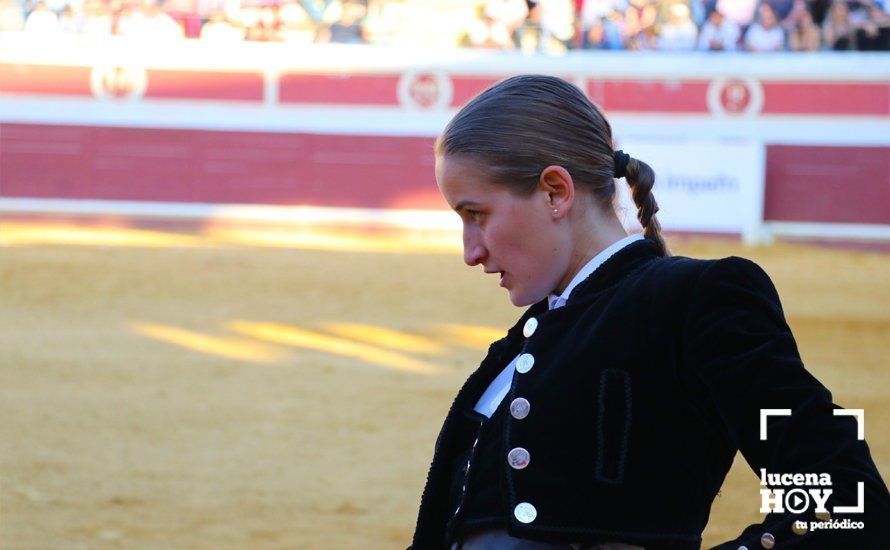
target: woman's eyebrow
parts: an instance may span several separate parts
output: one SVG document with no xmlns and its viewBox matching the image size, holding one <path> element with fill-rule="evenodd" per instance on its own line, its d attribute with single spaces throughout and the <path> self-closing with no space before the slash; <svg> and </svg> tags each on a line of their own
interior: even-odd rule
<svg viewBox="0 0 890 550">
<path fill-rule="evenodd" d="M 463 200 L 465 201 L 461 201 L 453 208 L 456 212 L 460 212 L 463 209 L 468 206 L 479 206 L 480 204 L 476 202 L 468 200 Z"/>
</svg>

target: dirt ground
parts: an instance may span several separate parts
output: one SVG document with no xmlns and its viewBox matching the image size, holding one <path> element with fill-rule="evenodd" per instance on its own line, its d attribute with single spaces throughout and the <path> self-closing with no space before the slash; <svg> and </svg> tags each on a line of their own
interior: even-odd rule
<svg viewBox="0 0 890 550">
<path fill-rule="evenodd" d="M 463 265 L 454 241 L 426 253 L 416 240 L 361 253 L 361 238 L 355 246 L 314 246 L 284 241 L 273 244 L 145 232 L 143 240 L 40 237 L 0 223 L 0 548 L 109 548 L 403 548 L 408 544 L 436 435 L 455 392 L 488 347 L 520 314 L 494 279 Z M 747 256 L 760 263 L 775 280 L 807 367 L 832 390 L 837 404 L 866 410 L 866 436 L 882 475 L 890 473 L 890 374 L 886 359 L 890 353 L 890 258 L 889 254 L 788 245 L 749 249 L 728 240 L 670 240 L 675 253 L 698 257 Z M 705 546 L 730 538 L 760 518 L 757 477 L 738 456 L 705 532 Z"/>
</svg>

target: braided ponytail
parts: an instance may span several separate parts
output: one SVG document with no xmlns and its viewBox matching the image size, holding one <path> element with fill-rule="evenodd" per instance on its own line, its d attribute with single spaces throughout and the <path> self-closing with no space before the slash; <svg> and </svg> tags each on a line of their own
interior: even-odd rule
<svg viewBox="0 0 890 550">
<path fill-rule="evenodd" d="M 669 256 L 670 252 L 660 232 L 661 228 L 656 216 L 659 209 L 651 189 L 655 182 L 655 173 L 649 165 L 635 158 L 630 157 L 627 163 L 625 171 L 625 177 L 632 191 L 632 197 L 638 209 L 637 218 L 644 229 L 643 233 L 644 237 L 654 242 L 659 248 L 663 256 Z"/>
</svg>

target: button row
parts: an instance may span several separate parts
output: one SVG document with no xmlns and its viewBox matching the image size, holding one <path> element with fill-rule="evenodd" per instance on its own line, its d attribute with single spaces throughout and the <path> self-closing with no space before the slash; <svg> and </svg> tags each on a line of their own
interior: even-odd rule
<svg viewBox="0 0 890 550">
<path fill-rule="evenodd" d="M 528 416 L 530 411 L 530 404 L 528 400 L 519 396 L 513 400 L 510 405 L 510 412 L 513 417 L 518 420 L 522 420 Z"/>
<path fill-rule="evenodd" d="M 527 524 L 532 522 L 536 519 L 537 513 L 536 508 L 531 503 L 525 502 L 521 502 L 514 507 L 514 516 L 519 522 Z"/>
<path fill-rule="evenodd" d="M 515 469 L 524 469 L 530 462 L 530 453 L 522 447 L 517 447 L 508 452 L 507 459 L 510 466 Z M 533 522 L 537 516 L 537 510 L 531 503 L 521 502 L 514 507 L 514 517 L 520 522 L 526 524 Z M 527 399 L 520 397 L 514 399 L 510 405 L 510 413 L 517 420 L 525 419 L 530 413 L 530 404 Z M 534 356 L 528 353 L 523 353 L 516 360 L 516 371 L 522 374 L 529 372 L 535 364 Z M 523 335 L 527 338 L 534 334 L 538 326 L 538 321 L 534 318 L 529 318 L 523 328 Z"/>
<path fill-rule="evenodd" d="M 532 317 L 527 320 L 523 328 L 523 333 L 524 337 L 528 338 L 532 336 L 536 330 L 538 326 L 538 321 Z"/>
<path fill-rule="evenodd" d="M 517 372 L 524 374 L 531 370 L 535 362 L 533 355 L 529 353 L 522 353 L 517 359 L 515 369 L 516 367 Z"/>
<path fill-rule="evenodd" d="M 507 460 L 511 467 L 518 470 L 527 467 L 530 462 L 530 453 L 525 448 L 517 447 L 508 452 Z"/>
</svg>

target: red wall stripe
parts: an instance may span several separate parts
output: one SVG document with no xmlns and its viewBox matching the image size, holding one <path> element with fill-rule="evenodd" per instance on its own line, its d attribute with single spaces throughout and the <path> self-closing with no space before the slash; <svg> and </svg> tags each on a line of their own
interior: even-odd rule
<svg viewBox="0 0 890 550">
<path fill-rule="evenodd" d="M 173 98 L 197 100 L 227 100 L 262 101 L 264 96 L 263 74 L 257 73 L 240 73 L 213 71 L 206 72 L 148 69 L 146 98 Z"/>
<path fill-rule="evenodd" d="M 447 208 L 434 182 L 433 138 L 358 136 L 92 127 L 1 124 L 0 129 L 0 163 L 3 167 L 2 197 L 123 200 L 333 206 L 376 208 Z"/>
<path fill-rule="evenodd" d="M 453 89 L 452 106 L 461 106 L 467 102 L 475 96 L 500 80 L 500 78 L 480 77 L 454 76 L 452 80 Z"/>
<path fill-rule="evenodd" d="M 588 94 L 591 100 L 607 111 L 655 112 L 670 113 L 708 113 L 707 99 L 708 81 L 628 80 L 592 80 L 588 81 Z"/>
<path fill-rule="evenodd" d="M 0 63 L 0 93 L 42 94 L 88 96 L 92 95 L 90 84 L 91 67 L 78 66 L 52 66 Z"/>
<path fill-rule="evenodd" d="M 890 115 L 890 83 L 835 83 L 821 82 L 817 83 L 765 82 L 763 86 L 764 90 L 764 104 L 762 112 L 766 114 L 874 115 L 886 116 Z"/>
<path fill-rule="evenodd" d="M 400 75 L 317 74 L 283 74 L 280 78 L 279 100 L 283 103 L 311 103 L 374 105 L 398 105 L 397 87 Z"/>
<path fill-rule="evenodd" d="M 776 221 L 859 223 L 890 224 L 890 147 L 796 146 L 772 145 L 767 147 L 765 206 L 765 219 Z"/>
</svg>

